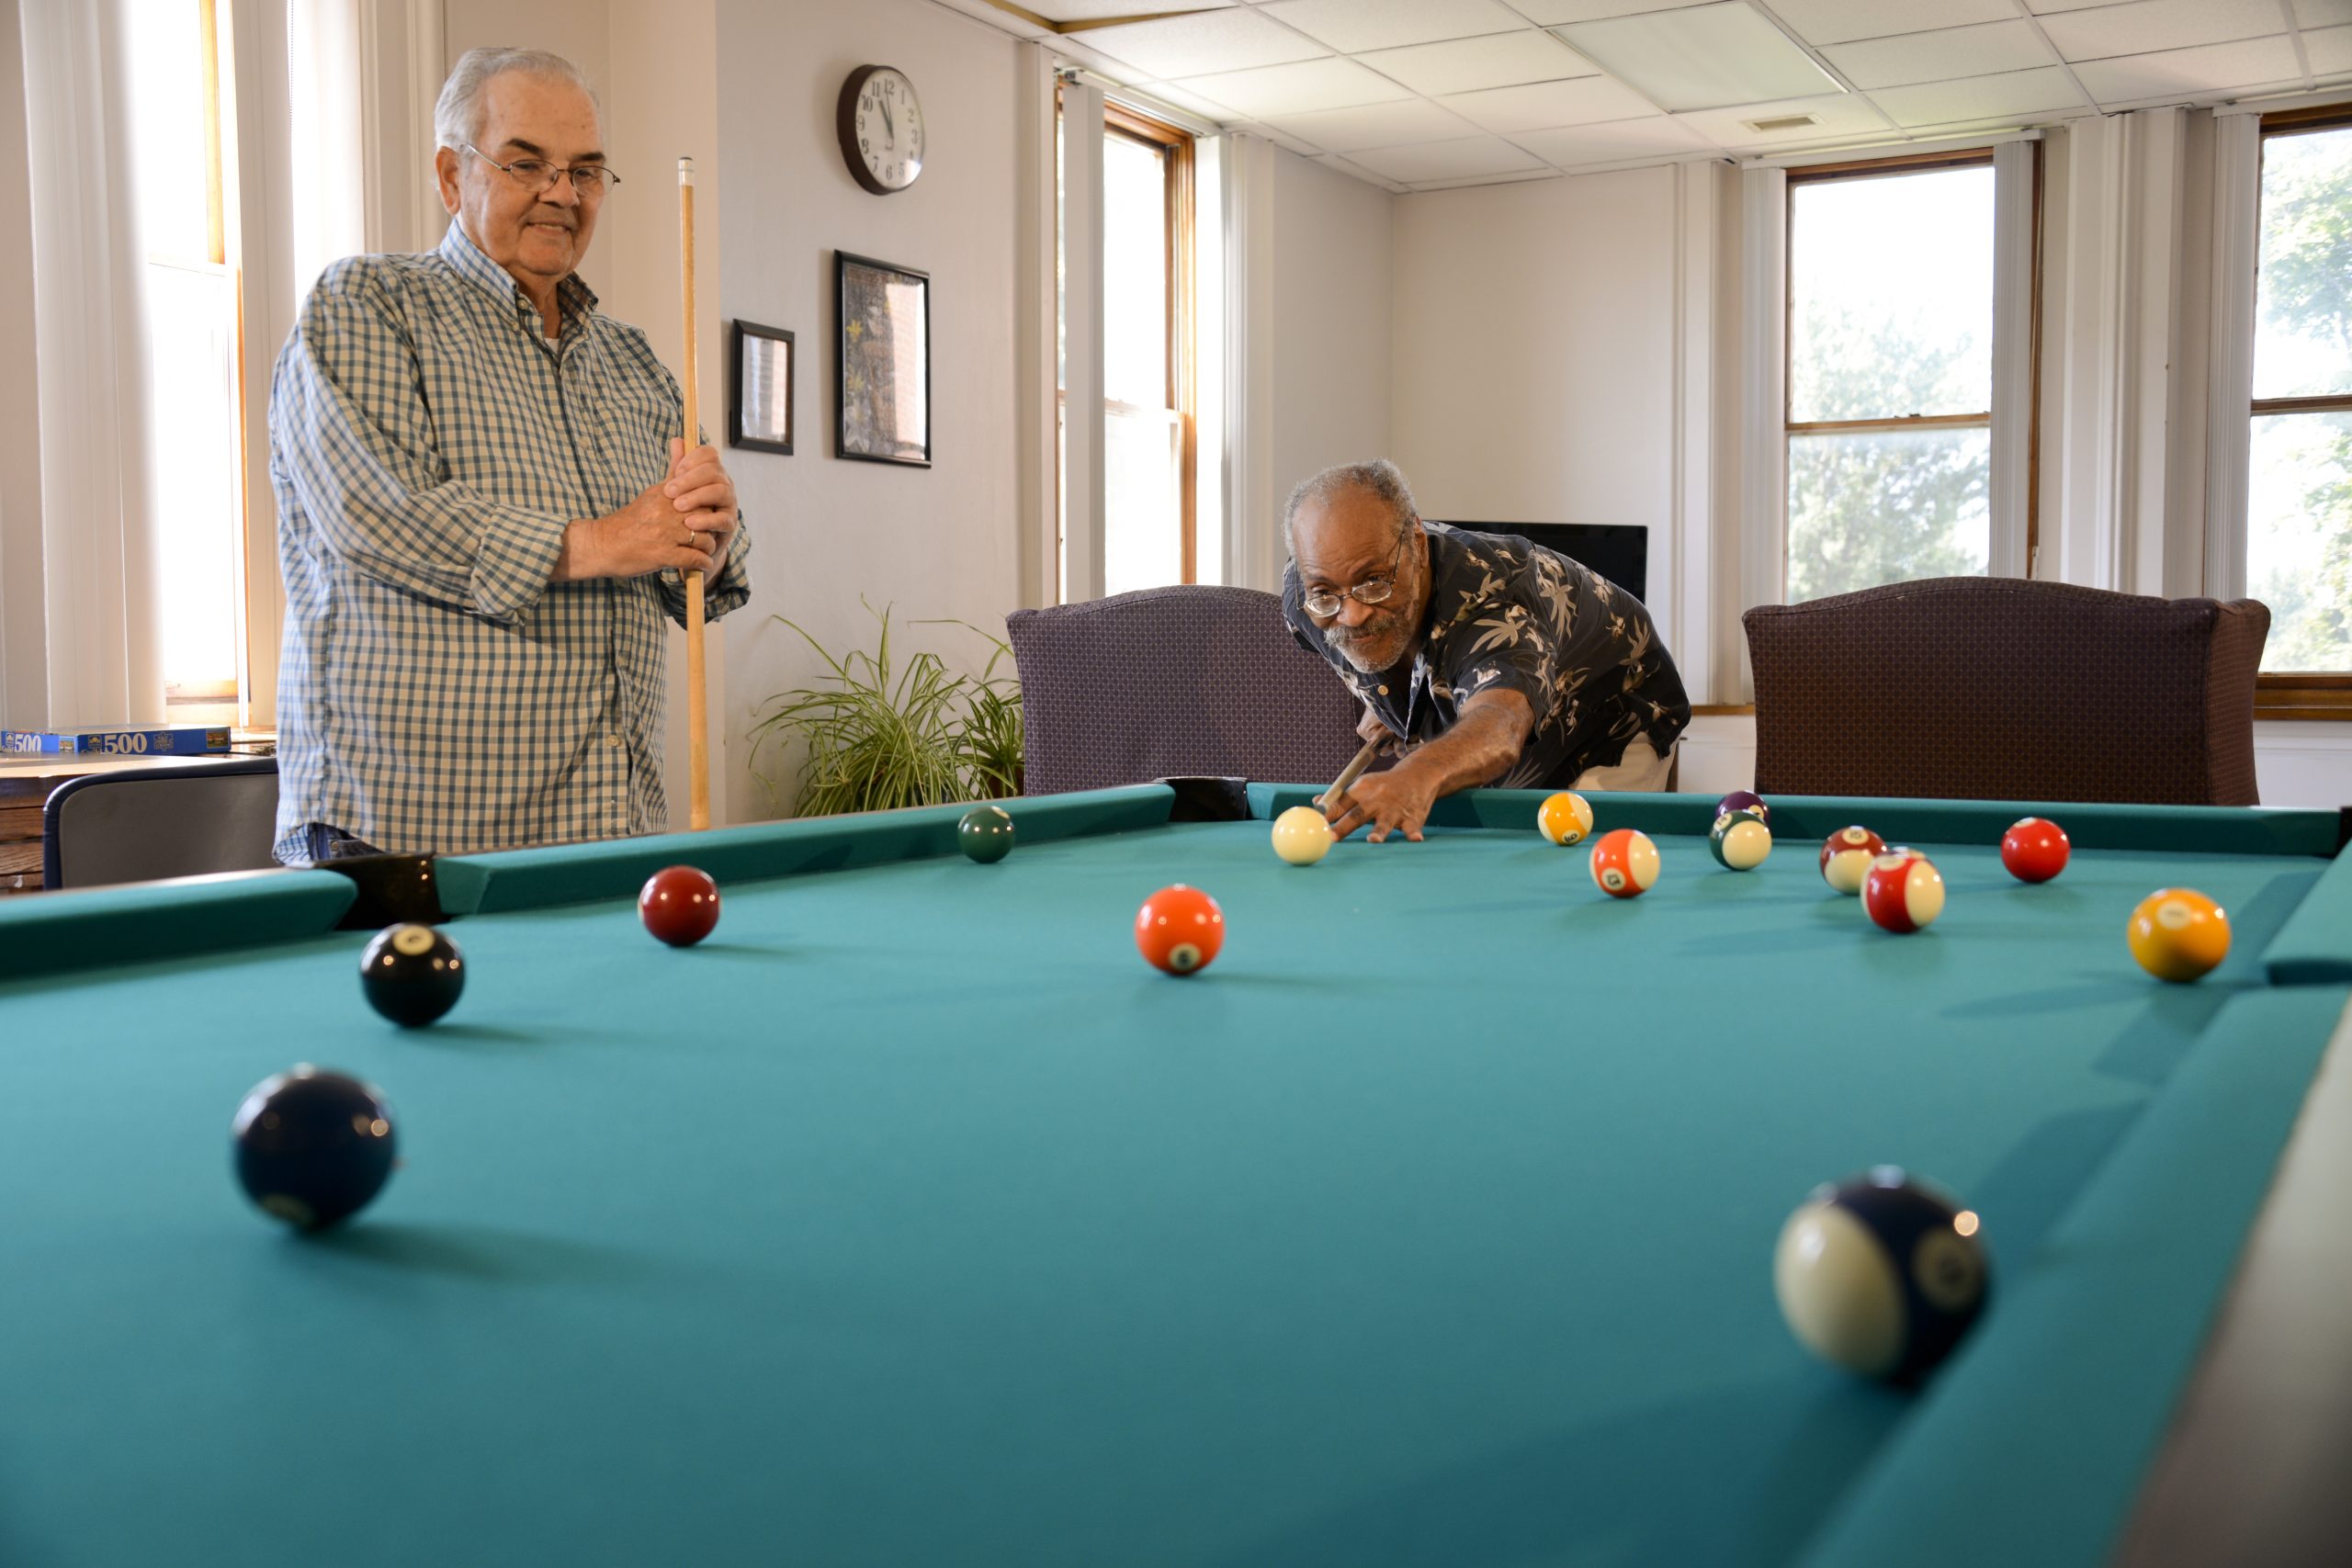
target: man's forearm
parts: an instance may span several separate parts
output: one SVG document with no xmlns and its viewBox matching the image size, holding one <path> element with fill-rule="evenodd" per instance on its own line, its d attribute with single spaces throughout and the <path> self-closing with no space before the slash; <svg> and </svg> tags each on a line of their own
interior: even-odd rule
<svg viewBox="0 0 2352 1568">
<path fill-rule="evenodd" d="M 1435 778 L 1435 794 L 1442 795 L 1485 784 L 1503 774 L 1518 761 L 1523 747 L 1527 727 L 1518 716 L 1503 707 L 1466 710 L 1448 731 L 1413 750 L 1396 768 L 1410 768 Z"/>
</svg>

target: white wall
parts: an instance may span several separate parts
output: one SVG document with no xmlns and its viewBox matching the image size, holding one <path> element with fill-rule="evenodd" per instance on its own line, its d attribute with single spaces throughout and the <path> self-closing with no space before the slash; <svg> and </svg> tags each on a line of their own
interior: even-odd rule
<svg viewBox="0 0 2352 1568">
<path fill-rule="evenodd" d="M 1272 405 L 1269 429 L 1272 471 L 1277 503 L 1294 484 L 1326 467 L 1391 455 L 1392 268 L 1392 212 L 1396 200 L 1386 192 L 1279 149 L 1274 161 L 1272 321 L 1253 318 L 1250 328 L 1272 333 Z"/>
<path fill-rule="evenodd" d="M 1674 503 L 1676 171 L 1664 167 L 1408 196 L 1397 200 L 1393 406 L 1394 449 L 1429 516 L 1500 522 L 1641 525 L 1662 529 Z"/>
<path fill-rule="evenodd" d="M 756 547 L 753 603 L 727 624 L 731 729 L 739 734 L 765 696 L 814 679 L 821 669 L 799 637 L 769 617 L 787 615 L 836 652 L 874 646 L 876 626 L 858 601 L 894 605 L 894 651 L 934 647 L 961 667 L 978 668 L 987 645 L 960 628 L 908 626 L 914 619 L 961 618 L 1001 637 L 1005 613 L 1022 602 L 1017 515 L 1016 215 L 1022 197 L 1021 42 L 922 0 L 719 0 L 718 36 L 718 137 L 728 151 L 728 196 L 718 216 L 722 313 L 796 332 L 796 456 L 729 453 Z M 933 466 L 929 470 L 842 460 L 833 456 L 833 254 L 837 248 L 931 273 Z M 834 134 L 836 96 L 849 71 L 869 62 L 894 64 L 912 77 L 930 129 L 930 162 L 912 188 L 886 197 L 866 194 L 847 174 Z M 739 821 L 773 814 L 740 754 L 729 757 L 729 818 Z"/>
</svg>

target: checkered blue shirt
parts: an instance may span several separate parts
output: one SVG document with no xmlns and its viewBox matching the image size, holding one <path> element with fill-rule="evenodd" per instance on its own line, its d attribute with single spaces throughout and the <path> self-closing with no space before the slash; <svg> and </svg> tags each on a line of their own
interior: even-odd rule
<svg viewBox="0 0 2352 1568">
<path fill-rule="evenodd" d="M 304 825 L 322 821 L 384 851 L 447 852 L 614 837 L 663 829 L 664 617 L 684 622 L 685 591 L 679 574 L 549 583 L 566 524 L 613 513 L 664 477 L 683 412 L 679 388 L 638 330 L 596 312 L 596 296 L 574 275 L 560 284 L 561 335 L 546 339 L 539 312 L 510 276 L 453 224 L 435 253 L 349 257 L 322 274 L 275 368 L 270 417 L 280 561 L 288 595 L 278 692 L 278 858 L 307 860 Z M 726 564 L 706 582 L 706 614 L 716 618 L 748 599 L 747 534 L 739 527 Z"/>
</svg>

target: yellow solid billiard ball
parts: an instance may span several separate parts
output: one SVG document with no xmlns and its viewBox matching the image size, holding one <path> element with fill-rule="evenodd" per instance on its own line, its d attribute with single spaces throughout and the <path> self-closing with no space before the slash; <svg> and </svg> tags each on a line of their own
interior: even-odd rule
<svg viewBox="0 0 2352 1568">
<path fill-rule="evenodd" d="M 1278 857 L 1293 865 L 1310 865 L 1323 859 L 1334 842 L 1330 828 L 1321 812 L 1314 807 L 1302 806 L 1286 809 L 1276 818 L 1272 828 L 1272 843 Z"/>
<path fill-rule="evenodd" d="M 1575 846 L 1590 834 L 1594 819 L 1590 806 L 1582 796 L 1572 792 L 1559 792 L 1550 795 L 1540 806 L 1537 823 L 1540 834 L 1549 842 L 1557 846 Z"/>
<path fill-rule="evenodd" d="M 2145 971 L 2161 979 L 2175 982 L 2195 981 L 2220 964 L 2226 956 L 2232 937 L 2226 913 L 2210 897 L 2188 888 L 2165 888 L 2151 894 L 2137 906 L 2127 927 L 2127 941 L 2133 957 Z"/>
</svg>

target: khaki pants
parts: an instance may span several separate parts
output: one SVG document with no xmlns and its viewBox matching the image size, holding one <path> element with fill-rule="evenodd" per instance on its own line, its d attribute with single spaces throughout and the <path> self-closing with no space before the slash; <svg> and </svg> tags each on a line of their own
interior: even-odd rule
<svg viewBox="0 0 2352 1568">
<path fill-rule="evenodd" d="M 1617 765 L 1589 768 L 1578 775 L 1572 788 L 1579 791 L 1664 792 L 1667 788 L 1675 749 L 1671 744 L 1662 758 L 1645 739 L 1638 738 L 1628 743 L 1621 761 Z"/>
</svg>

